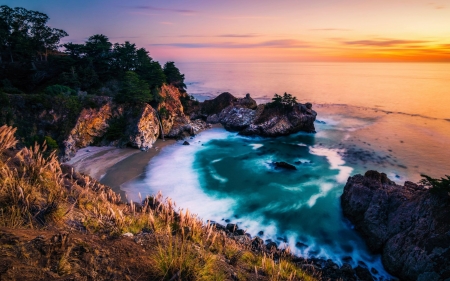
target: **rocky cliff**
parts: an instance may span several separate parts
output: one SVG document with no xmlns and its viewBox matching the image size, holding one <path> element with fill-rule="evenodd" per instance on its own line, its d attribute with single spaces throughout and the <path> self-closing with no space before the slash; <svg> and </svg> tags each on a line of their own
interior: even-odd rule
<svg viewBox="0 0 450 281">
<path fill-rule="evenodd" d="M 243 135 L 256 135 L 272 137 L 291 134 L 301 131 L 310 132 L 315 132 L 314 122 L 316 118 L 317 114 L 312 108 L 312 104 L 278 105 L 272 103 L 257 105 L 248 93 L 245 98 L 238 99 L 229 93 L 223 93 L 212 100 L 205 101 L 201 106 L 198 116 L 205 118 L 208 123 L 221 123 L 227 130 L 236 131 Z"/>
<path fill-rule="evenodd" d="M 364 176 L 358 175 L 349 178 L 341 198 L 341 202 L 344 215 L 354 224 L 365 240 L 370 250 L 376 253 L 381 253 L 384 266 L 389 272 L 403 280 L 450 280 L 450 201 L 447 195 L 438 195 L 423 187 L 408 181 L 402 186 L 394 184 L 385 174 L 374 171 L 368 171 Z"/>
</svg>

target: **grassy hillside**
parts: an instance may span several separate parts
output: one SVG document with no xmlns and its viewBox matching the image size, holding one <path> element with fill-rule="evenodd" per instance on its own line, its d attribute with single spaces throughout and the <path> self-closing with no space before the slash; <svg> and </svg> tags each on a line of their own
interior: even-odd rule
<svg viewBox="0 0 450 281">
<path fill-rule="evenodd" d="M 143 198 L 140 204 L 124 204 L 112 190 L 87 176 L 74 172 L 70 166 L 60 165 L 54 152 L 45 157 L 46 147 L 37 145 L 19 150 L 13 149 L 17 142 L 14 136 L 16 129 L 6 126 L 0 127 L 0 280 L 319 280 L 320 278 L 297 267 L 288 250 L 271 250 L 256 244 L 246 236 L 236 236 L 204 223 L 188 211 L 178 210 L 170 199 L 164 199 L 161 194 L 153 197 Z"/>
</svg>

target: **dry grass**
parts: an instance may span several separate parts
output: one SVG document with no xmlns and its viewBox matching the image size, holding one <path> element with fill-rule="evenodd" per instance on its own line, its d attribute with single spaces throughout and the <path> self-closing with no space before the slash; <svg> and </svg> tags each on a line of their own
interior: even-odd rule
<svg viewBox="0 0 450 281">
<path fill-rule="evenodd" d="M 6 160 L 0 157 L 0 226 L 12 228 L 37 228 L 50 226 L 65 230 L 69 230 L 114 238 L 128 232 L 137 234 L 145 230 L 153 237 L 152 250 L 144 257 L 150 261 L 154 280 L 226 280 L 231 271 L 241 280 L 262 278 L 262 280 L 317 280 L 297 267 L 289 259 L 289 251 L 284 251 L 282 258 L 273 259 L 261 252 L 252 252 L 250 243 L 236 240 L 222 231 L 216 230 L 215 226 L 205 223 L 187 210 L 178 210 L 172 200 L 168 198 L 164 199 L 161 194 L 146 198 L 139 204 L 132 203 L 126 204 L 122 203 L 121 198 L 109 188 L 88 177 L 77 173 L 65 166 L 61 167 L 54 152 L 47 157 L 43 156 L 46 148 L 36 145 L 32 148 L 25 148 Z M 13 147 L 17 142 L 14 136 L 15 129 L 4 126 L 0 128 L 0 152 Z M 71 252 L 70 248 L 62 255 L 56 268 L 59 275 L 66 275 L 77 269 L 72 268 L 69 259 Z"/>
<path fill-rule="evenodd" d="M 17 144 L 17 140 L 14 135 L 17 129 L 17 128 L 10 127 L 6 125 L 4 125 L 0 127 L 0 155 L 5 150 L 13 147 Z"/>
</svg>

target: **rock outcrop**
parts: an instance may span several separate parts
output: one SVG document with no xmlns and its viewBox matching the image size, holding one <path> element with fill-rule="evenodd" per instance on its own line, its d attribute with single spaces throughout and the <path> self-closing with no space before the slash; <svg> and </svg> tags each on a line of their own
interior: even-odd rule
<svg viewBox="0 0 450 281">
<path fill-rule="evenodd" d="M 291 134 L 301 131 L 310 132 L 315 132 L 314 122 L 316 118 L 317 114 L 312 108 L 312 104 L 308 103 L 304 104 L 296 104 L 292 106 L 267 104 L 257 106 L 255 101 L 247 94 L 245 98 L 239 99 L 226 92 L 211 100 L 205 101 L 201 106 L 201 113 L 208 123 L 221 123 L 227 130 L 236 131 L 243 135 L 255 135 L 272 137 Z"/>
<path fill-rule="evenodd" d="M 156 111 L 156 110 L 146 103 L 143 107 L 141 112 L 135 120 L 129 125 L 125 134 L 128 138 L 129 142 L 128 143 L 130 146 L 138 148 L 142 150 L 148 150 L 158 138 L 160 130 L 160 126 Z"/>
<path fill-rule="evenodd" d="M 420 280 L 424 281 L 443 280 L 450 280 L 450 203 L 448 195 L 438 195 L 419 185 L 409 182 L 405 182 L 404 186 L 397 185 L 390 180 L 385 174 L 374 171 L 368 171 L 364 176 L 358 175 L 349 178 L 341 198 L 341 202 L 344 215 L 354 224 L 356 229 L 360 232 L 372 252 L 381 253 L 384 266 L 392 274 L 403 280 Z"/>
<path fill-rule="evenodd" d="M 188 133 L 193 133 L 188 125 L 190 124 L 190 119 L 184 114 L 184 110 L 182 105 L 180 99 L 182 95 L 178 89 L 172 86 L 168 85 L 163 85 L 160 90 L 161 102 L 159 103 L 157 108 L 160 116 L 164 135 L 168 137 L 176 137 L 182 134 L 183 132 L 188 131 Z"/>
<path fill-rule="evenodd" d="M 64 148 L 64 154 L 63 159 L 68 160 L 75 155 L 79 148 L 85 147 L 94 143 L 95 139 L 104 135 L 108 128 L 108 121 L 114 116 L 118 114 L 118 112 L 114 112 L 114 106 L 111 98 L 106 98 L 106 103 L 97 108 L 85 108 L 81 111 L 74 127 L 70 132 L 68 138 L 63 142 Z"/>
</svg>

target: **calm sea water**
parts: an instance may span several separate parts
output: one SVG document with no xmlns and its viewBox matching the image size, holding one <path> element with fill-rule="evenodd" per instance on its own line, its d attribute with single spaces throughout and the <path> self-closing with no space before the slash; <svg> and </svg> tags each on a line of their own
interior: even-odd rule
<svg viewBox="0 0 450 281">
<path fill-rule="evenodd" d="M 344 259 L 355 265 L 362 262 L 370 268 L 377 268 L 380 277 L 388 276 L 381 265 L 380 258 L 369 253 L 363 241 L 342 215 L 339 199 L 348 176 L 371 169 L 387 173 L 392 180 L 402 184 L 405 180 L 419 181 L 421 172 L 437 177 L 450 173 L 450 153 L 448 149 L 450 142 L 450 64 L 296 64 L 196 64 L 178 65 L 185 74 L 189 92 L 201 100 L 225 91 L 241 97 L 248 92 L 258 101 L 268 100 L 274 93 L 288 92 L 298 97 L 300 101 L 312 101 L 318 114 L 317 134 L 300 133 L 278 138 L 242 137 L 219 128 L 203 132 L 190 141 L 191 146 L 176 145 L 167 147 L 149 163 L 145 178 L 128 183 L 124 188 L 131 199 L 138 200 L 138 194 L 154 194 L 159 191 L 175 200 L 181 208 L 189 209 L 203 218 L 225 223 L 227 219 L 256 236 L 262 230 L 262 237 L 290 247 L 299 255 L 330 258 L 341 265 Z M 297 171 L 278 170 L 273 167 L 272 161 L 285 161 L 296 165 Z"/>
</svg>

